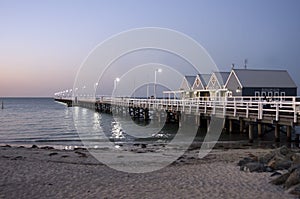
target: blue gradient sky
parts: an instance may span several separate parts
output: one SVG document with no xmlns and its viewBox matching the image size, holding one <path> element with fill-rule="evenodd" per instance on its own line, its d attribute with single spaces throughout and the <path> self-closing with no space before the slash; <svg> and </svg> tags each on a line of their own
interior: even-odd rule
<svg viewBox="0 0 300 199">
<path fill-rule="evenodd" d="M 272 68 L 287 69 L 300 88 L 300 11 L 300 0 L 294 0 L 198 0 L 180 1 L 172 0 L 158 1 L 128 0 L 120 1 L 116 0 L 102 1 L 57 0 L 29 1 L 0 0 L 0 97 L 7 96 L 52 96 L 54 92 L 72 87 L 77 70 L 84 59 L 95 46 L 112 35 L 129 29 L 149 26 L 169 28 L 185 33 L 193 38 L 205 47 L 221 70 L 230 70 L 232 62 L 241 67 L 244 59 L 247 58 L 249 68 Z"/>
</svg>

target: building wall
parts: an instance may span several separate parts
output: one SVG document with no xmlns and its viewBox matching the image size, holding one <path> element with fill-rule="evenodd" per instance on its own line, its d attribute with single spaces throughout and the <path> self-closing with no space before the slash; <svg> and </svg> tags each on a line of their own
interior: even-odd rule
<svg viewBox="0 0 300 199">
<path fill-rule="evenodd" d="M 245 96 L 296 96 L 297 94 L 297 88 L 243 88 L 242 91 L 242 95 Z"/>
<path fill-rule="evenodd" d="M 192 90 L 202 90 L 206 88 L 203 88 L 201 80 L 199 77 L 200 76 L 197 76 L 193 85 L 192 86 Z"/>
<path fill-rule="evenodd" d="M 190 87 L 186 79 L 184 78 L 181 84 L 179 89 L 182 90 L 186 90 L 184 91 L 190 90 Z"/>
<path fill-rule="evenodd" d="M 213 74 L 211 77 L 210 81 L 208 82 L 207 89 L 210 90 L 216 90 L 221 89 L 220 84 L 217 79 L 215 75 Z"/>
<path fill-rule="evenodd" d="M 227 85 L 226 89 L 227 87 L 227 89 L 232 92 L 232 96 L 242 96 L 242 89 L 241 92 L 237 92 L 237 91 L 240 86 L 238 81 L 235 76 L 236 75 L 231 75 L 229 78 Z"/>
</svg>

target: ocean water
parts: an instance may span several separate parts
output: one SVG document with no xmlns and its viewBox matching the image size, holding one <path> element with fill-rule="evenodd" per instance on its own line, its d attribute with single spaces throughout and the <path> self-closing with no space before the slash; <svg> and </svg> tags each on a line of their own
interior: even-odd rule
<svg viewBox="0 0 300 199">
<path fill-rule="evenodd" d="M 4 144 L 29 145 L 33 144 L 42 145 L 81 145 L 81 142 L 74 126 L 72 114 L 72 110 L 66 107 L 65 105 L 57 103 L 51 98 L 2 98 L 0 101 L 3 101 L 4 109 L 0 110 L 0 143 Z"/>
<path fill-rule="evenodd" d="M 78 146 L 95 147 L 102 147 L 103 143 L 108 141 L 116 143 L 130 143 L 141 142 L 141 139 L 136 139 L 124 132 L 119 125 L 110 114 L 98 113 L 92 110 L 79 107 L 68 107 L 64 104 L 55 101 L 51 98 L 0 98 L 0 104 L 2 101 L 4 105 L 4 109 L 0 109 L 0 144 L 18 145 L 16 146 L 24 145 L 29 146 L 33 145 L 44 146 L 53 146 L 57 148 L 70 148 Z M 152 141 L 158 138 L 166 140 L 172 136 L 171 134 L 176 131 L 177 126 L 171 126 L 163 129 L 158 133 L 152 136 L 147 140 L 142 140 L 143 142 L 148 141 Z"/>
<path fill-rule="evenodd" d="M 111 115 L 103 113 L 98 113 L 93 110 L 77 107 L 68 107 L 64 104 L 56 102 L 51 98 L 0 98 L 0 104 L 3 100 L 4 109 L 0 109 L 0 146 L 5 144 L 21 146 L 20 145 L 30 146 L 34 144 L 40 146 L 52 146 L 58 148 L 72 148 L 78 146 L 83 146 L 95 148 L 104 146 L 107 141 L 117 144 L 124 143 L 134 144 L 139 143 L 164 143 L 166 144 L 172 140 L 176 134 L 179 126 L 175 124 L 162 125 L 160 129 L 154 128 L 154 132 L 150 136 L 145 139 L 139 138 L 132 136 L 131 132 L 136 131 L 136 124 L 131 126 L 127 124 L 126 133 L 120 126 L 120 125 Z M 234 134 L 222 133 L 218 142 L 219 144 L 230 143 L 248 143 L 247 133 L 241 134 Z M 199 129 L 195 141 L 202 142 L 205 135 L 205 130 Z M 263 146 L 266 142 L 270 142 L 273 136 L 271 132 L 265 139 L 255 143 Z M 137 126 L 148 126 L 142 122 Z"/>
</svg>

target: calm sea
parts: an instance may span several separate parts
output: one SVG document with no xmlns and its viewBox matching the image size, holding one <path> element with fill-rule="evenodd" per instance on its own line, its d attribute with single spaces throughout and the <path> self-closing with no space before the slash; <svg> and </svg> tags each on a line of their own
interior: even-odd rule
<svg viewBox="0 0 300 199">
<path fill-rule="evenodd" d="M 117 123 L 110 115 L 97 113 L 95 111 L 78 107 L 67 107 L 66 105 L 56 102 L 51 98 L 0 98 L 0 102 L 3 101 L 4 105 L 4 109 L 0 109 L 0 144 L 19 145 L 24 145 L 53 146 L 59 148 L 83 146 L 82 140 L 84 140 L 85 147 L 87 143 L 91 147 L 101 147 L 102 143 L 108 140 L 118 143 L 128 143 L 154 141 L 152 140 L 166 142 L 175 136 L 178 125 L 166 125 L 159 133 L 154 134 L 147 140 L 135 139 L 120 130 Z M 236 134 L 230 135 L 225 133 L 221 135 L 221 140 L 225 142 L 238 141 L 242 141 L 247 142 L 247 134 Z M 74 115 L 80 115 L 80 121 L 74 120 Z M 200 133 L 197 140 L 201 140 L 205 135 Z M 75 128 L 76 124 L 80 126 L 80 134 L 78 134 L 78 128 Z M 104 134 L 98 133 L 98 131 L 104 132 Z"/>
<path fill-rule="evenodd" d="M 81 143 L 73 123 L 72 110 L 66 107 L 65 105 L 54 102 L 54 100 L 50 98 L 2 98 L 0 101 L 3 101 L 4 109 L 0 110 L 0 143 L 14 144 L 19 145 L 29 145 L 33 144 L 42 145 L 81 145 Z"/>
<path fill-rule="evenodd" d="M 101 114 L 89 109 L 78 107 L 68 107 L 64 104 L 56 102 L 51 98 L 0 98 L 0 104 L 2 101 L 4 105 L 4 109 L 0 109 L 0 144 L 18 145 L 24 145 L 29 146 L 33 145 L 44 146 L 51 146 L 59 148 L 82 146 L 91 147 L 101 147 L 103 142 L 112 141 L 116 143 L 128 143 L 141 142 L 141 139 L 135 139 L 131 136 L 127 135 L 114 120 L 111 115 L 105 113 Z M 157 134 L 147 140 L 142 141 L 152 141 L 158 137 L 161 139 L 168 139 L 168 132 L 176 132 L 176 127 L 171 126 L 171 130 L 166 130 L 166 128 L 160 132 L 165 135 Z M 80 119 L 76 119 L 75 115 L 81 118 Z M 78 128 L 75 128 L 76 124 Z"/>
</svg>

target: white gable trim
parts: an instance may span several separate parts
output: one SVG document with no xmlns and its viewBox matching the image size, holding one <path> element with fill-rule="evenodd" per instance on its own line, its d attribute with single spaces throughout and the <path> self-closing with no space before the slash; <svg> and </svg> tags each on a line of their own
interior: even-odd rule
<svg viewBox="0 0 300 199">
<path fill-rule="evenodd" d="M 179 89 L 184 89 L 183 86 L 184 88 L 184 84 L 186 84 L 186 78 L 184 77 L 181 84 L 180 85 Z"/>
<path fill-rule="evenodd" d="M 199 76 L 198 74 L 195 79 L 194 83 L 192 87 L 193 90 L 195 90 L 195 86 L 196 86 L 197 79 L 199 79 L 200 84 L 202 87 L 202 89 L 205 89 L 203 85 L 200 77 Z M 198 86 L 198 88 L 199 88 L 199 87 Z"/>
<path fill-rule="evenodd" d="M 184 77 L 180 85 L 179 89 L 185 89 L 185 85 L 188 89 L 189 90 L 191 90 L 191 86 L 190 88 L 189 83 L 185 77 Z"/>
<path fill-rule="evenodd" d="M 227 85 L 232 75 L 234 75 L 238 82 L 240 86 L 240 88 L 244 88 L 243 87 L 238 77 L 234 71 L 235 70 L 232 70 L 226 82 L 225 87 L 226 89 L 227 87 Z"/>
<path fill-rule="evenodd" d="M 215 79 L 219 86 L 219 88 L 223 89 L 223 88 L 220 84 L 216 75 L 215 74 L 214 72 L 211 76 L 209 82 L 208 80 L 207 89 L 209 85 L 213 78 L 214 76 L 215 78 Z"/>
</svg>

